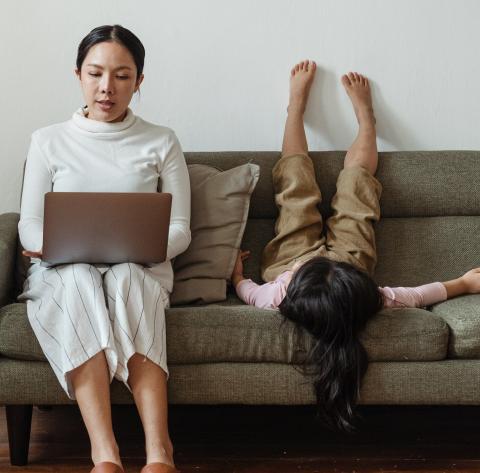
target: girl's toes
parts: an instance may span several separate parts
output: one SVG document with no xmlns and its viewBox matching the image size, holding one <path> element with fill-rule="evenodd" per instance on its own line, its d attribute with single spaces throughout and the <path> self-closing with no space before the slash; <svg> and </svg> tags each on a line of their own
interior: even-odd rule
<svg viewBox="0 0 480 473">
<path fill-rule="evenodd" d="M 343 75 L 341 78 L 342 84 L 345 86 L 350 86 L 351 84 L 349 77 L 347 75 Z"/>
</svg>

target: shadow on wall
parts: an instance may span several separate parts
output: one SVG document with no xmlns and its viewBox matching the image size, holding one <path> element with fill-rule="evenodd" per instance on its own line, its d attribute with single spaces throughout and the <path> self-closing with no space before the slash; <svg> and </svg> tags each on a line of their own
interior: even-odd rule
<svg viewBox="0 0 480 473">
<path fill-rule="evenodd" d="M 386 101 L 379 86 L 374 81 L 370 81 L 373 97 L 373 102 L 377 124 L 377 136 L 384 143 L 379 143 L 379 149 L 398 150 L 418 150 L 424 148 L 415 131 L 392 110 Z"/>
<path fill-rule="evenodd" d="M 345 117 L 340 116 L 339 111 L 342 109 L 337 88 L 338 86 L 336 75 L 332 72 L 317 66 L 317 70 L 310 94 L 309 100 L 305 115 L 305 125 L 309 127 L 320 142 L 325 144 L 328 149 L 342 149 L 344 146 L 340 144 L 345 141 Z"/>
<path fill-rule="evenodd" d="M 317 72 L 311 90 L 308 104 L 305 115 L 305 123 L 311 134 L 322 144 L 321 148 L 332 150 L 347 149 L 355 137 L 357 129 L 353 111 L 344 107 L 345 102 L 341 98 L 341 94 L 346 94 L 340 80 L 342 78 L 335 73 L 317 66 Z M 380 150 L 394 150 L 421 149 L 421 144 L 413 129 L 406 123 L 391 109 L 386 101 L 378 84 L 370 79 L 370 83 L 372 91 L 374 109 L 377 122 L 377 132 Z M 313 150 L 319 146 L 312 146 Z"/>
</svg>

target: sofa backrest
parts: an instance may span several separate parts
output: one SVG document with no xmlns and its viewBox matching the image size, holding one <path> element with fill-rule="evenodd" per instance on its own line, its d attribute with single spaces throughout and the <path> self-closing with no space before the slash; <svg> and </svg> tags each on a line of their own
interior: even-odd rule
<svg viewBox="0 0 480 473">
<path fill-rule="evenodd" d="M 480 265 L 480 151 L 441 151 L 421 152 L 380 152 L 377 177 L 383 186 L 381 202 L 381 220 L 376 226 L 376 236 L 378 260 L 375 278 L 379 285 L 417 285 L 435 280 L 445 280 L 457 277 L 467 270 Z M 274 198 L 271 175 L 272 168 L 281 155 L 277 152 L 185 152 L 187 162 L 208 164 L 223 170 L 232 168 L 250 161 L 260 165 L 261 169 L 260 179 L 252 196 L 248 223 L 241 247 L 251 250 L 252 254 L 245 264 L 246 275 L 260 282 L 259 262 L 263 247 L 274 235 L 274 226 L 277 213 Z M 314 164 L 318 183 L 322 192 L 321 212 L 325 220 L 331 214 L 330 203 L 336 188 L 336 179 L 343 165 L 345 152 L 310 152 Z M 28 260 L 19 254 L 17 288 L 22 287 Z"/>
<path fill-rule="evenodd" d="M 435 280 L 445 280 L 457 277 L 467 270 L 480 265 L 480 151 L 439 151 L 421 152 L 380 152 L 377 177 L 383 186 L 381 202 L 381 220 L 376 226 L 376 235 L 378 260 L 375 278 L 379 285 L 417 285 Z M 245 265 L 246 275 L 260 282 L 259 263 L 262 249 L 274 234 L 274 225 L 277 214 L 274 198 L 271 175 L 272 167 L 281 155 L 277 152 L 186 152 L 187 163 L 206 163 L 225 170 L 250 161 L 260 165 L 261 169 L 260 179 L 252 196 L 249 219 L 242 244 L 243 248 L 251 250 L 252 255 Z M 311 152 L 317 178 L 322 194 L 321 212 L 325 219 L 331 214 L 330 203 L 336 188 L 336 179 L 343 165 L 345 152 Z"/>
</svg>

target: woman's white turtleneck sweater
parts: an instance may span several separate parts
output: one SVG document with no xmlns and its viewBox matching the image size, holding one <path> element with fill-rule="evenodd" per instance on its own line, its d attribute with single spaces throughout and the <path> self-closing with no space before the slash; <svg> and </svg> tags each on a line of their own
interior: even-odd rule
<svg viewBox="0 0 480 473">
<path fill-rule="evenodd" d="M 128 109 L 124 120 L 116 123 L 96 121 L 85 117 L 86 109 L 79 108 L 70 120 L 37 130 L 33 133 L 25 170 L 19 226 L 19 238 L 25 250 L 40 251 L 43 243 L 43 217 L 44 195 L 48 191 L 81 192 L 167 192 L 172 194 L 172 209 L 166 262 L 150 266 L 150 272 L 157 277 L 169 292 L 173 288 L 173 271 L 169 260 L 186 250 L 190 242 L 190 187 L 188 171 L 179 142 L 171 129 L 146 122 Z"/>
</svg>

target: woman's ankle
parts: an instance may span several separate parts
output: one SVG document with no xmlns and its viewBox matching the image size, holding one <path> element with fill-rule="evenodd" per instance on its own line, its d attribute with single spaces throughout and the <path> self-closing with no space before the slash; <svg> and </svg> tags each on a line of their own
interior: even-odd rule
<svg viewBox="0 0 480 473">
<path fill-rule="evenodd" d="M 159 462 L 168 464 L 174 466 L 173 455 L 173 443 L 169 440 L 153 447 L 147 448 L 147 463 Z"/>
<path fill-rule="evenodd" d="M 110 462 L 115 463 L 122 466 L 119 451 L 118 444 L 108 445 L 98 446 L 92 447 L 91 455 L 92 461 L 95 465 L 102 462 Z"/>
</svg>

